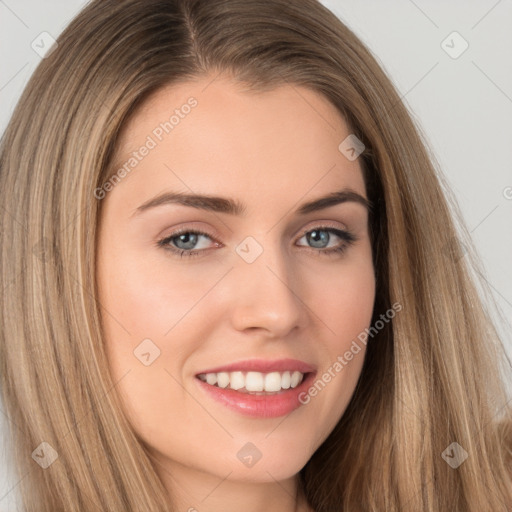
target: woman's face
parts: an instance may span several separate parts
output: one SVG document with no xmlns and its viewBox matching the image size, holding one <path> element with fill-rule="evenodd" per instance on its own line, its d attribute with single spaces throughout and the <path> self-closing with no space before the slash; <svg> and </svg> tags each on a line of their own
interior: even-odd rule
<svg viewBox="0 0 512 512">
<path fill-rule="evenodd" d="M 334 107 L 322 96 L 303 87 L 287 85 L 265 93 L 244 92 L 228 78 L 208 78 L 160 90 L 141 106 L 124 130 L 115 156 L 117 177 L 96 193 L 102 202 L 98 255 L 98 277 L 106 346 L 113 378 L 132 426 L 158 462 L 165 480 L 179 481 L 180 475 L 201 473 L 203 482 L 235 481 L 290 482 L 332 430 L 344 412 L 354 390 L 363 365 L 365 346 L 349 360 L 344 356 L 358 335 L 370 324 L 375 292 L 365 188 L 359 159 L 338 147 L 351 133 Z"/>
</svg>

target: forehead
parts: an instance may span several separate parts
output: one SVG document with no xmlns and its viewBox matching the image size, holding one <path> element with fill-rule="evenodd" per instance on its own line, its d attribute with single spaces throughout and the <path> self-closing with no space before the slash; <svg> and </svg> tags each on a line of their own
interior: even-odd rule
<svg viewBox="0 0 512 512">
<path fill-rule="evenodd" d="M 190 192 L 246 194 L 254 193 L 276 201 L 290 199 L 293 195 L 296 201 L 313 189 L 320 192 L 342 187 L 349 187 L 364 194 L 364 182 L 359 161 L 350 161 L 338 147 L 351 133 L 339 111 L 321 94 L 302 86 L 286 84 L 264 92 L 244 89 L 243 85 L 228 78 L 207 76 L 193 81 L 168 86 L 157 91 L 141 105 L 124 128 L 116 152 L 113 172 L 124 165 L 130 174 L 116 189 L 130 195 L 142 196 L 172 188 Z M 133 167 L 125 165 L 131 161 Z"/>
</svg>

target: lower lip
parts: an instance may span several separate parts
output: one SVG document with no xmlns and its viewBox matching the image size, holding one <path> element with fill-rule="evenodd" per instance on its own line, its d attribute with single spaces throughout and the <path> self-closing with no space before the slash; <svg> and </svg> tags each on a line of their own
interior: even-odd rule
<svg viewBox="0 0 512 512">
<path fill-rule="evenodd" d="M 299 395 L 307 390 L 314 376 L 313 372 L 306 374 L 300 385 L 295 388 L 282 391 L 278 393 L 269 395 L 259 395 L 239 392 L 228 388 L 221 388 L 209 384 L 197 378 L 196 379 L 200 387 L 210 396 L 230 409 L 247 416 L 261 418 L 272 418 L 286 415 L 303 405 L 299 400 Z"/>
</svg>

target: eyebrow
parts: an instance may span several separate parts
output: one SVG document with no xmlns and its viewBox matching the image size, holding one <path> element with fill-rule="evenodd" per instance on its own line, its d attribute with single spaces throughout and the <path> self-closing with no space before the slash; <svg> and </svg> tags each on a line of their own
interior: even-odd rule
<svg viewBox="0 0 512 512">
<path fill-rule="evenodd" d="M 199 194 L 193 194 L 174 192 L 165 192 L 147 201 L 134 210 L 133 215 L 164 205 L 174 204 L 178 204 L 212 212 L 228 214 L 238 216 L 243 216 L 246 212 L 246 207 L 237 200 L 223 197 Z M 348 189 L 343 189 L 303 204 L 296 210 L 296 214 L 303 215 L 347 202 L 353 202 L 361 204 L 371 211 L 372 206 L 370 201 L 355 191 Z"/>
</svg>

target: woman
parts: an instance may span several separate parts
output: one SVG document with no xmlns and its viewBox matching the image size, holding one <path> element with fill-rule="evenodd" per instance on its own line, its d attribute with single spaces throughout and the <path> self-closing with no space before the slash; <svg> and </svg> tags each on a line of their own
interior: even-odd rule
<svg viewBox="0 0 512 512">
<path fill-rule="evenodd" d="M 0 180 L 4 198 L 2 261 L 2 394 L 11 421 L 20 428 L 12 431 L 25 510 L 198 510 L 357 511 L 505 511 L 511 505 L 511 415 L 500 373 L 501 343 L 480 302 L 432 163 L 406 110 L 387 77 L 355 35 L 317 1 L 155 0 L 93 1 L 68 27 L 31 79 L 2 140 Z"/>
</svg>

